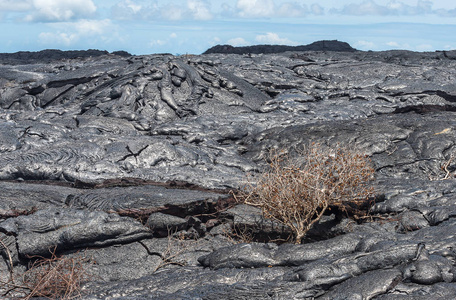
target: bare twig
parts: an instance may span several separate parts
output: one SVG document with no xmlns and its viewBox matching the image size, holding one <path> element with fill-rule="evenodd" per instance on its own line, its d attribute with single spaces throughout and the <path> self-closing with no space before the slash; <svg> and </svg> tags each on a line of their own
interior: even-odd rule
<svg viewBox="0 0 456 300">
<path fill-rule="evenodd" d="M 230 242 L 234 244 L 243 243 L 250 243 L 254 240 L 253 233 L 246 227 L 242 228 L 231 228 L 230 226 L 230 229 L 224 229 L 223 232 L 223 236 L 225 236 Z"/>
<path fill-rule="evenodd" d="M 0 243 L 5 250 L 6 255 L 7 255 L 10 266 L 10 280 L 14 285 L 14 274 L 13 263 L 11 253 L 8 248 L 6 244 L 3 242 L 1 238 L 0 239 Z"/>
<path fill-rule="evenodd" d="M 153 274 L 160 269 L 170 265 L 186 266 L 185 262 L 177 260 L 176 258 L 181 255 L 185 253 L 190 247 L 195 245 L 199 241 L 195 240 L 191 240 L 192 244 L 185 244 L 189 242 L 183 235 L 176 236 L 168 229 L 168 236 L 167 247 L 163 253 L 159 253 L 155 252 L 154 254 L 158 255 L 163 260 L 158 266 L 157 265 L 153 271 Z"/>
<path fill-rule="evenodd" d="M 443 179 L 445 180 L 451 177 L 451 172 L 448 168 L 452 163 L 455 157 L 455 153 L 453 152 L 450 156 L 450 158 L 443 164 L 441 168 L 446 172 L 445 177 Z"/>
</svg>

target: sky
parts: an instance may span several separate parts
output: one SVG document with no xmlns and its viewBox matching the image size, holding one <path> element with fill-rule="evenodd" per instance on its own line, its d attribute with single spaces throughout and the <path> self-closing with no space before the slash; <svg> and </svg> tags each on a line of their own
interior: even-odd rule
<svg viewBox="0 0 456 300">
<path fill-rule="evenodd" d="M 218 44 L 229 44 L 235 46 L 268 44 L 304 45 L 320 40 L 337 40 L 347 42 L 356 49 L 377 51 L 381 50 L 400 49 L 416 51 L 431 51 L 456 49 L 456 1 L 452 0 L 247 0 L 155 0 L 150 1 L 140 0 L 0 0 L 0 52 L 35 51 L 46 49 L 77 50 L 94 49 L 113 51 L 124 50 L 136 55 L 159 53 L 186 54 L 199 54 Z"/>
</svg>

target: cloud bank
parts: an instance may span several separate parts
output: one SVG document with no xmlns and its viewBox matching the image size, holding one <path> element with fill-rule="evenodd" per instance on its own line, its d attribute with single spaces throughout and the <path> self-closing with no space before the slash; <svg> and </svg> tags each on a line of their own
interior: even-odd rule
<svg viewBox="0 0 456 300">
<path fill-rule="evenodd" d="M 115 27 L 110 20 L 106 19 L 104 20 L 80 20 L 73 22 L 60 23 L 59 25 L 54 24 L 53 27 L 57 30 L 49 32 L 43 32 L 39 34 L 39 42 L 43 44 L 71 46 L 75 45 L 83 39 L 90 39 L 88 38 L 96 39 L 100 37 L 106 41 L 109 37 L 114 38 L 111 28 Z"/>
<path fill-rule="evenodd" d="M 245 46 L 257 43 L 266 44 L 286 44 L 291 45 L 304 44 L 323 39 L 337 39 L 346 41 L 362 50 L 390 48 L 406 48 L 414 50 L 440 48 L 450 49 L 456 39 L 450 32 L 425 34 L 416 28 L 410 29 L 406 26 L 411 23 L 415 27 L 421 24 L 432 25 L 456 25 L 456 2 L 452 0 L 317 0 L 302 1 L 294 0 L 152 0 L 0 0 L 0 21 L 4 35 L 9 38 L 3 42 L 3 49 L 16 47 L 20 50 L 36 47 L 71 48 L 80 48 L 95 47 L 99 48 L 144 49 L 131 52 L 158 51 L 162 52 L 181 53 L 202 51 L 216 43 L 226 43 L 238 46 Z M 392 38 L 388 35 L 394 34 L 398 25 L 391 31 L 391 27 L 375 31 L 368 25 L 394 24 L 401 25 L 404 36 Z M 445 46 L 441 41 L 437 47 L 426 39 L 436 39 L 437 34 L 440 40 L 446 37 Z M 18 31 L 17 27 L 23 30 L 19 36 L 13 33 Z M 180 38 L 171 37 L 172 32 Z M 410 42 L 410 36 L 414 38 L 414 42 Z M 377 37 L 385 34 L 383 39 Z M 339 28 L 349 28 L 344 31 Z"/>
<path fill-rule="evenodd" d="M 172 21 L 191 20 L 206 21 L 216 19 L 232 18 L 249 19 L 271 19 L 276 18 L 305 19 L 311 16 L 320 16 L 331 17 L 331 15 L 360 16 L 411 16 L 432 15 L 450 18 L 456 16 L 456 3 L 449 0 L 434 1 L 426 0 L 363 0 L 333 1 L 329 0 L 309 1 L 277 0 L 237 0 L 232 2 L 225 0 L 178 0 L 162 1 L 128 0 L 113 1 L 103 0 L 0 0 L 0 13 L 7 13 L 12 12 L 25 14 L 23 20 L 30 22 L 64 22 L 80 19 L 99 18 L 97 5 L 108 8 L 108 15 L 102 17 L 114 20 L 146 20 L 150 21 L 165 20 Z"/>
<path fill-rule="evenodd" d="M 25 20 L 33 22 L 36 21 L 45 22 L 68 21 L 78 19 L 91 17 L 95 13 L 97 9 L 92 0 L 31 0 L 32 12 L 26 16 Z"/>
<path fill-rule="evenodd" d="M 296 45 L 299 43 L 290 40 L 286 38 L 278 37 L 280 36 L 276 33 L 269 32 L 264 35 L 257 35 L 255 39 L 258 43 L 265 44 L 285 45 Z"/>
<path fill-rule="evenodd" d="M 338 10 L 336 9 L 331 10 L 331 12 L 336 13 L 348 15 L 358 16 L 375 15 L 383 16 L 392 15 L 401 16 L 399 15 L 407 16 L 414 15 L 412 16 L 429 14 L 438 13 L 432 9 L 433 1 L 421 0 L 417 1 L 417 5 L 409 5 L 399 1 L 391 1 L 383 5 L 377 4 L 377 2 L 372 0 L 367 0 L 360 3 L 351 3 L 346 5 L 341 9 Z"/>
</svg>

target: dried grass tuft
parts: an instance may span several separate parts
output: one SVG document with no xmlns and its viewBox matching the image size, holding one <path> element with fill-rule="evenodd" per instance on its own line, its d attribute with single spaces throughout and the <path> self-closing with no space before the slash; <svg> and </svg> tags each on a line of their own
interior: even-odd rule
<svg viewBox="0 0 456 300">
<path fill-rule="evenodd" d="M 298 159 L 291 159 L 283 152 L 272 151 L 269 156 L 269 168 L 254 179 L 237 197 L 244 203 L 261 208 L 265 217 L 278 221 L 291 229 L 294 233 L 296 243 L 300 243 L 313 224 L 319 220 L 330 206 L 347 207 L 345 203 L 360 203 L 373 196 L 374 190 L 369 184 L 373 177 L 374 171 L 368 158 L 360 152 L 346 147 L 337 146 L 336 148 L 325 147 L 315 143 L 302 150 Z"/>
<path fill-rule="evenodd" d="M 73 299 L 81 296 L 80 291 L 83 283 L 89 281 L 90 276 L 87 270 L 87 263 L 92 260 L 78 254 L 71 257 L 56 256 L 55 249 L 51 253 L 51 258 L 37 257 L 30 257 L 36 259 L 29 267 L 28 271 L 23 274 L 23 285 L 30 291 L 24 299 L 29 299 L 33 297 L 45 297 L 51 299 Z"/>
</svg>

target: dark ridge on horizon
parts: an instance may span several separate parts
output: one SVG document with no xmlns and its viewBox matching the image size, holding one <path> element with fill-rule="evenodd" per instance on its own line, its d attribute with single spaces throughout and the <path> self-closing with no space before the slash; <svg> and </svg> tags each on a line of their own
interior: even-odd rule
<svg viewBox="0 0 456 300">
<path fill-rule="evenodd" d="M 125 57 L 133 56 L 131 54 L 125 51 L 119 51 L 109 52 L 105 50 L 98 50 L 94 49 L 84 50 L 71 50 L 45 49 L 47 50 L 35 51 L 21 51 L 13 53 L 0 53 L 0 63 L 6 63 L 10 64 L 19 63 L 33 63 L 38 61 L 41 62 L 48 62 L 57 60 L 68 59 L 81 58 L 96 57 L 110 54 Z"/>
<path fill-rule="evenodd" d="M 292 46 L 284 45 L 256 45 L 250 46 L 236 47 L 229 45 L 217 45 L 205 51 L 203 54 L 211 54 L 215 53 L 224 54 L 265 54 L 280 53 L 290 51 L 325 51 L 348 52 L 354 52 L 359 51 L 348 44 L 348 43 L 335 40 L 323 40 L 321 41 L 317 41 L 307 45 Z"/>
</svg>

